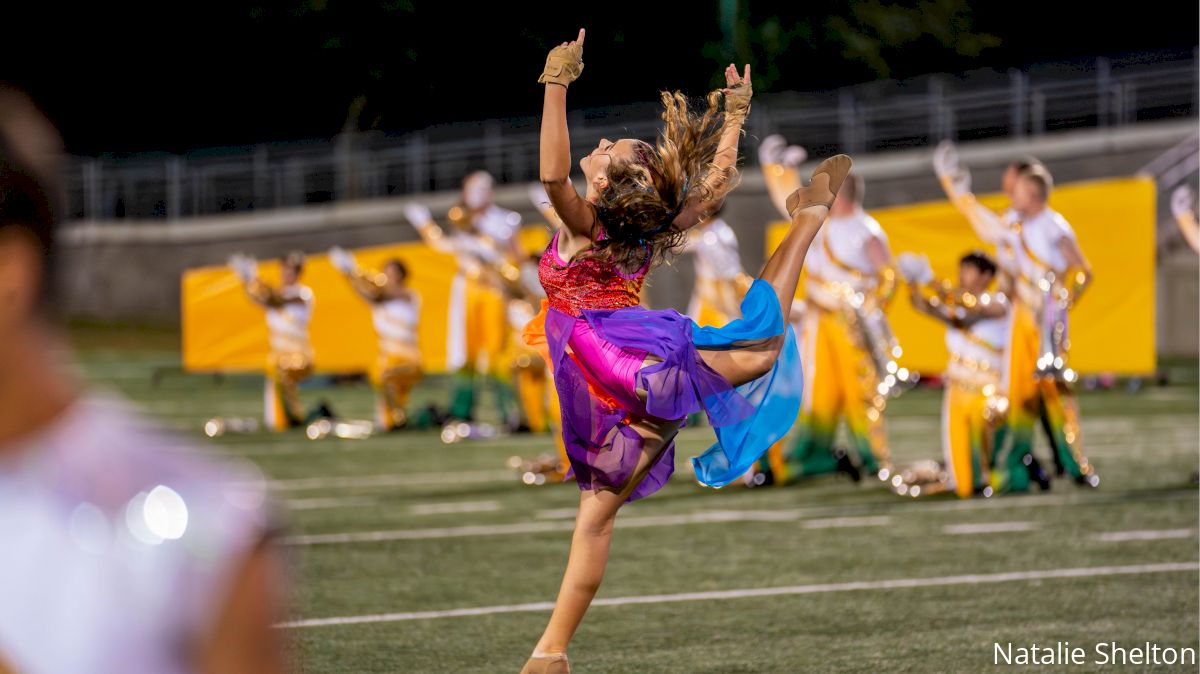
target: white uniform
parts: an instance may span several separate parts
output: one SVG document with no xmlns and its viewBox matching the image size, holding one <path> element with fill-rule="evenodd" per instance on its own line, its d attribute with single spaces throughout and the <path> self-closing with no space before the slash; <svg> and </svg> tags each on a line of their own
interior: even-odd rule
<svg viewBox="0 0 1200 674">
<path fill-rule="evenodd" d="M 447 370 L 457 371 L 481 355 L 468 353 L 469 333 L 504 328 L 500 326 L 473 326 L 468 323 L 479 318 L 468 316 L 468 279 L 477 277 L 483 270 L 483 265 L 494 265 L 503 261 L 520 225 L 521 219 L 518 213 L 501 208 L 493 204 L 475 218 L 473 224 L 478 234 L 459 229 L 451 235 L 450 241 L 459 266 L 459 273 L 452 279 L 447 328 Z M 482 236 L 490 237 L 495 243 L 487 242 Z"/>
<path fill-rule="evenodd" d="M 871 293 L 877 286 L 877 270 L 867 255 L 867 244 L 873 238 L 879 239 L 886 247 L 888 241 L 887 236 L 875 219 L 860 208 L 850 216 L 830 218 L 817 234 L 809 249 L 804 265 L 808 278 L 805 288 L 808 299 L 828 310 L 837 310 L 842 299 L 831 291 L 827 284 L 846 287 L 856 292 Z"/>
<path fill-rule="evenodd" d="M 998 386 L 1003 380 L 1003 374 L 1005 365 L 1004 352 L 1009 333 L 1009 326 L 1007 317 L 980 320 L 965 330 L 951 328 L 947 328 L 945 341 L 947 349 L 951 356 L 946 375 L 954 381 L 981 386 L 988 383 Z"/>
<path fill-rule="evenodd" d="M 739 254 L 737 238 L 732 229 L 724 220 L 718 218 L 702 226 L 693 236 L 689 237 L 684 251 L 695 255 L 695 282 L 687 313 L 694 320 L 701 324 L 722 323 L 737 317 L 742 294 L 735 281 L 744 273 Z"/>
<path fill-rule="evenodd" d="M 314 294 L 309 287 L 297 283 L 279 288 L 279 297 L 288 301 L 281 306 L 268 308 L 266 313 L 271 349 L 277 353 L 298 353 L 311 354 L 311 344 L 309 334 L 309 328 L 314 302 Z M 298 299 L 302 302 L 290 301 Z"/>
<path fill-rule="evenodd" d="M 1056 211 L 1046 208 L 1034 217 L 1022 220 L 1013 210 L 1006 214 L 1010 226 L 997 244 L 1001 267 L 1018 277 L 1017 290 L 1020 299 L 1035 309 L 1041 305 L 1041 293 L 1037 291 L 1036 284 L 1050 272 L 1061 278 L 1069 265 L 1060 248 L 1062 239 L 1075 240 L 1075 234 L 1069 223 Z M 1019 227 L 1011 226 L 1019 222 Z"/>
<path fill-rule="evenodd" d="M 373 322 L 379 341 L 381 354 L 388 356 L 401 356 L 410 354 L 417 344 L 417 330 L 420 308 L 419 300 L 391 299 L 371 304 Z"/>
<path fill-rule="evenodd" d="M 744 273 L 738 249 L 738 243 L 732 228 L 723 220 L 718 218 L 705 225 L 700 235 L 690 242 L 687 251 L 696 254 L 696 272 L 697 276 L 715 280 L 732 280 Z"/>
<path fill-rule="evenodd" d="M 505 246 L 509 245 L 519 229 L 521 222 L 521 216 L 517 212 L 502 208 L 493 204 L 480 214 L 474 221 L 475 228 L 482 234 L 489 237 Z"/>
<path fill-rule="evenodd" d="M 121 401 L 93 399 L 79 401 L 35 436 L 0 452 L 0 660 L 23 674 L 179 674 L 191 671 L 197 638 L 212 629 L 235 572 L 269 531 L 265 484 L 250 466 L 222 465 L 147 423 Z"/>
</svg>

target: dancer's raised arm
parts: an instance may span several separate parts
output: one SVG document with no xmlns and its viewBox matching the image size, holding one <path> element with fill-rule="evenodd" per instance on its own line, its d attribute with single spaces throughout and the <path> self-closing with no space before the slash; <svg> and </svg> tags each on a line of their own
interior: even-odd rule
<svg viewBox="0 0 1200 674">
<path fill-rule="evenodd" d="M 577 39 L 554 48 L 548 56 L 544 71 L 539 80 L 545 87 L 540 137 L 540 179 L 545 188 L 551 204 L 561 220 L 568 235 L 590 238 L 596 219 L 594 208 L 579 195 L 570 179 L 571 160 L 569 135 L 566 118 L 566 95 L 568 85 L 578 77 L 583 70 L 582 53 L 586 30 L 580 29 Z"/>
<path fill-rule="evenodd" d="M 735 186 L 736 166 L 738 155 L 738 147 L 743 124 L 749 112 L 752 93 L 750 64 L 744 66 L 744 75 L 740 75 L 734 65 L 730 64 L 725 71 L 727 87 L 721 91 L 725 98 L 724 122 L 718 146 L 712 161 L 712 168 L 703 178 L 702 187 L 689 197 L 674 220 L 674 228 L 684 231 L 705 220 L 718 210 L 728 192 Z"/>
</svg>

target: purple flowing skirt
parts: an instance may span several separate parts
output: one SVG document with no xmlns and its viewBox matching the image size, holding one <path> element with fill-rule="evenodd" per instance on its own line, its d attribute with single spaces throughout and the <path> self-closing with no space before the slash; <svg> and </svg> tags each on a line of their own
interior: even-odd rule
<svg viewBox="0 0 1200 674">
<path fill-rule="evenodd" d="M 573 472 L 581 490 L 620 489 L 631 478 L 643 451 L 643 438 L 628 425 L 638 419 L 679 421 L 703 409 L 717 434 L 717 443 L 692 461 L 699 482 L 718 488 L 738 478 L 788 431 L 798 414 L 803 380 L 794 334 L 786 324 L 773 289 L 763 281 L 755 281 L 742 303 L 742 317 L 720 327 L 700 327 L 674 310 L 649 310 L 642 307 L 585 311 L 579 318 L 551 309 L 546 311 L 545 336 L 560 402 L 563 437 Z M 749 383 L 735 387 L 703 362 L 699 351 L 729 349 L 783 334 L 786 342 L 772 371 Z M 665 485 L 674 470 L 674 441 L 670 441 L 628 499 L 632 501 L 650 495 Z M 613 373 L 635 359 L 639 364 L 648 353 L 662 360 L 638 369 L 628 381 Z M 592 330 L 605 344 L 604 354 L 580 336 Z M 647 392 L 643 402 L 631 388 L 635 386 Z"/>
</svg>

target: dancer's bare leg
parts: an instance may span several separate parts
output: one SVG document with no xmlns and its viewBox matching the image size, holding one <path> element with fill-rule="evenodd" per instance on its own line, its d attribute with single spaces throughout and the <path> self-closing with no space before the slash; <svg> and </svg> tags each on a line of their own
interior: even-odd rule
<svg viewBox="0 0 1200 674">
<path fill-rule="evenodd" d="M 804 261 L 811 243 L 828 215 L 829 208 L 850 167 L 850 159 L 842 154 L 824 161 L 815 171 L 810 185 L 799 189 L 787 200 L 793 219 L 788 232 L 765 266 L 759 277 L 774 288 L 786 321 L 798 284 Z M 738 349 L 700 352 L 706 364 L 736 386 L 756 379 L 769 371 L 777 359 L 783 344 L 783 336 L 777 336 L 762 343 Z"/>
<path fill-rule="evenodd" d="M 548 625 L 535 649 L 535 655 L 565 653 L 568 645 L 601 583 L 608 558 L 615 518 L 620 507 L 646 476 L 666 446 L 675 436 L 679 428 L 679 422 L 654 423 L 643 421 L 630 425 L 644 440 L 644 451 L 631 478 L 620 491 L 598 490 L 580 492 L 580 503 L 567 566 L 553 612 Z"/>
</svg>

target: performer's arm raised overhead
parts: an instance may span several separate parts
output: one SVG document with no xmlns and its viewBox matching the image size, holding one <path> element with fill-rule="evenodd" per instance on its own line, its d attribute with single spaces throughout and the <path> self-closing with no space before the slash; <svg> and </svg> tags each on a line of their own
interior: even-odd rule
<svg viewBox="0 0 1200 674">
<path fill-rule="evenodd" d="M 422 204 L 411 202 L 404 206 L 403 210 L 405 217 L 417 231 L 425 243 L 438 252 L 454 255 L 457 251 L 444 232 L 434 219 L 430 210 Z"/>
<path fill-rule="evenodd" d="M 942 141 L 934 152 L 933 163 L 940 183 L 950 201 L 967 219 L 977 235 L 986 242 L 994 245 L 999 241 L 1006 229 L 1004 223 L 999 215 L 990 209 L 979 203 L 972 191 L 971 173 L 968 169 L 960 165 L 955 145 L 950 141 Z"/>
<path fill-rule="evenodd" d="M 690 193 L 672 224 L 682 232 L 704 221 L 719 209 L 727 194 L 736 187 L 738 148 L 744 122 L 749 113 L 752 94 L 751 71 L 749 63 L 744 66 L 744 72 L 740 76 L 735 65 L 731 64 L 725 69 L 726 87 L 720 91 L 724 97 L 724 117 L 717 147 L 708 170 L 700 181 L 700 185 Z"/>
<path fill-rule="evenodd" d="M 578 194 L 570 179 L 571 160 L 569 135 L 566 118 L 566 95 L 568 85 L 580 76 L 584 65 L 582 59 L 585 30 L 581 28 L 576 40 L 563 43 L 551 51 L 539 82 L 545 84 L 543 111 L 540 136 L 540 180 L 545 187 L 550 204 L 561 220 L 564 234 L 569 243 L 576 237 L 591 238 L 597 221 L 594 208 Z"/>
</svg>

